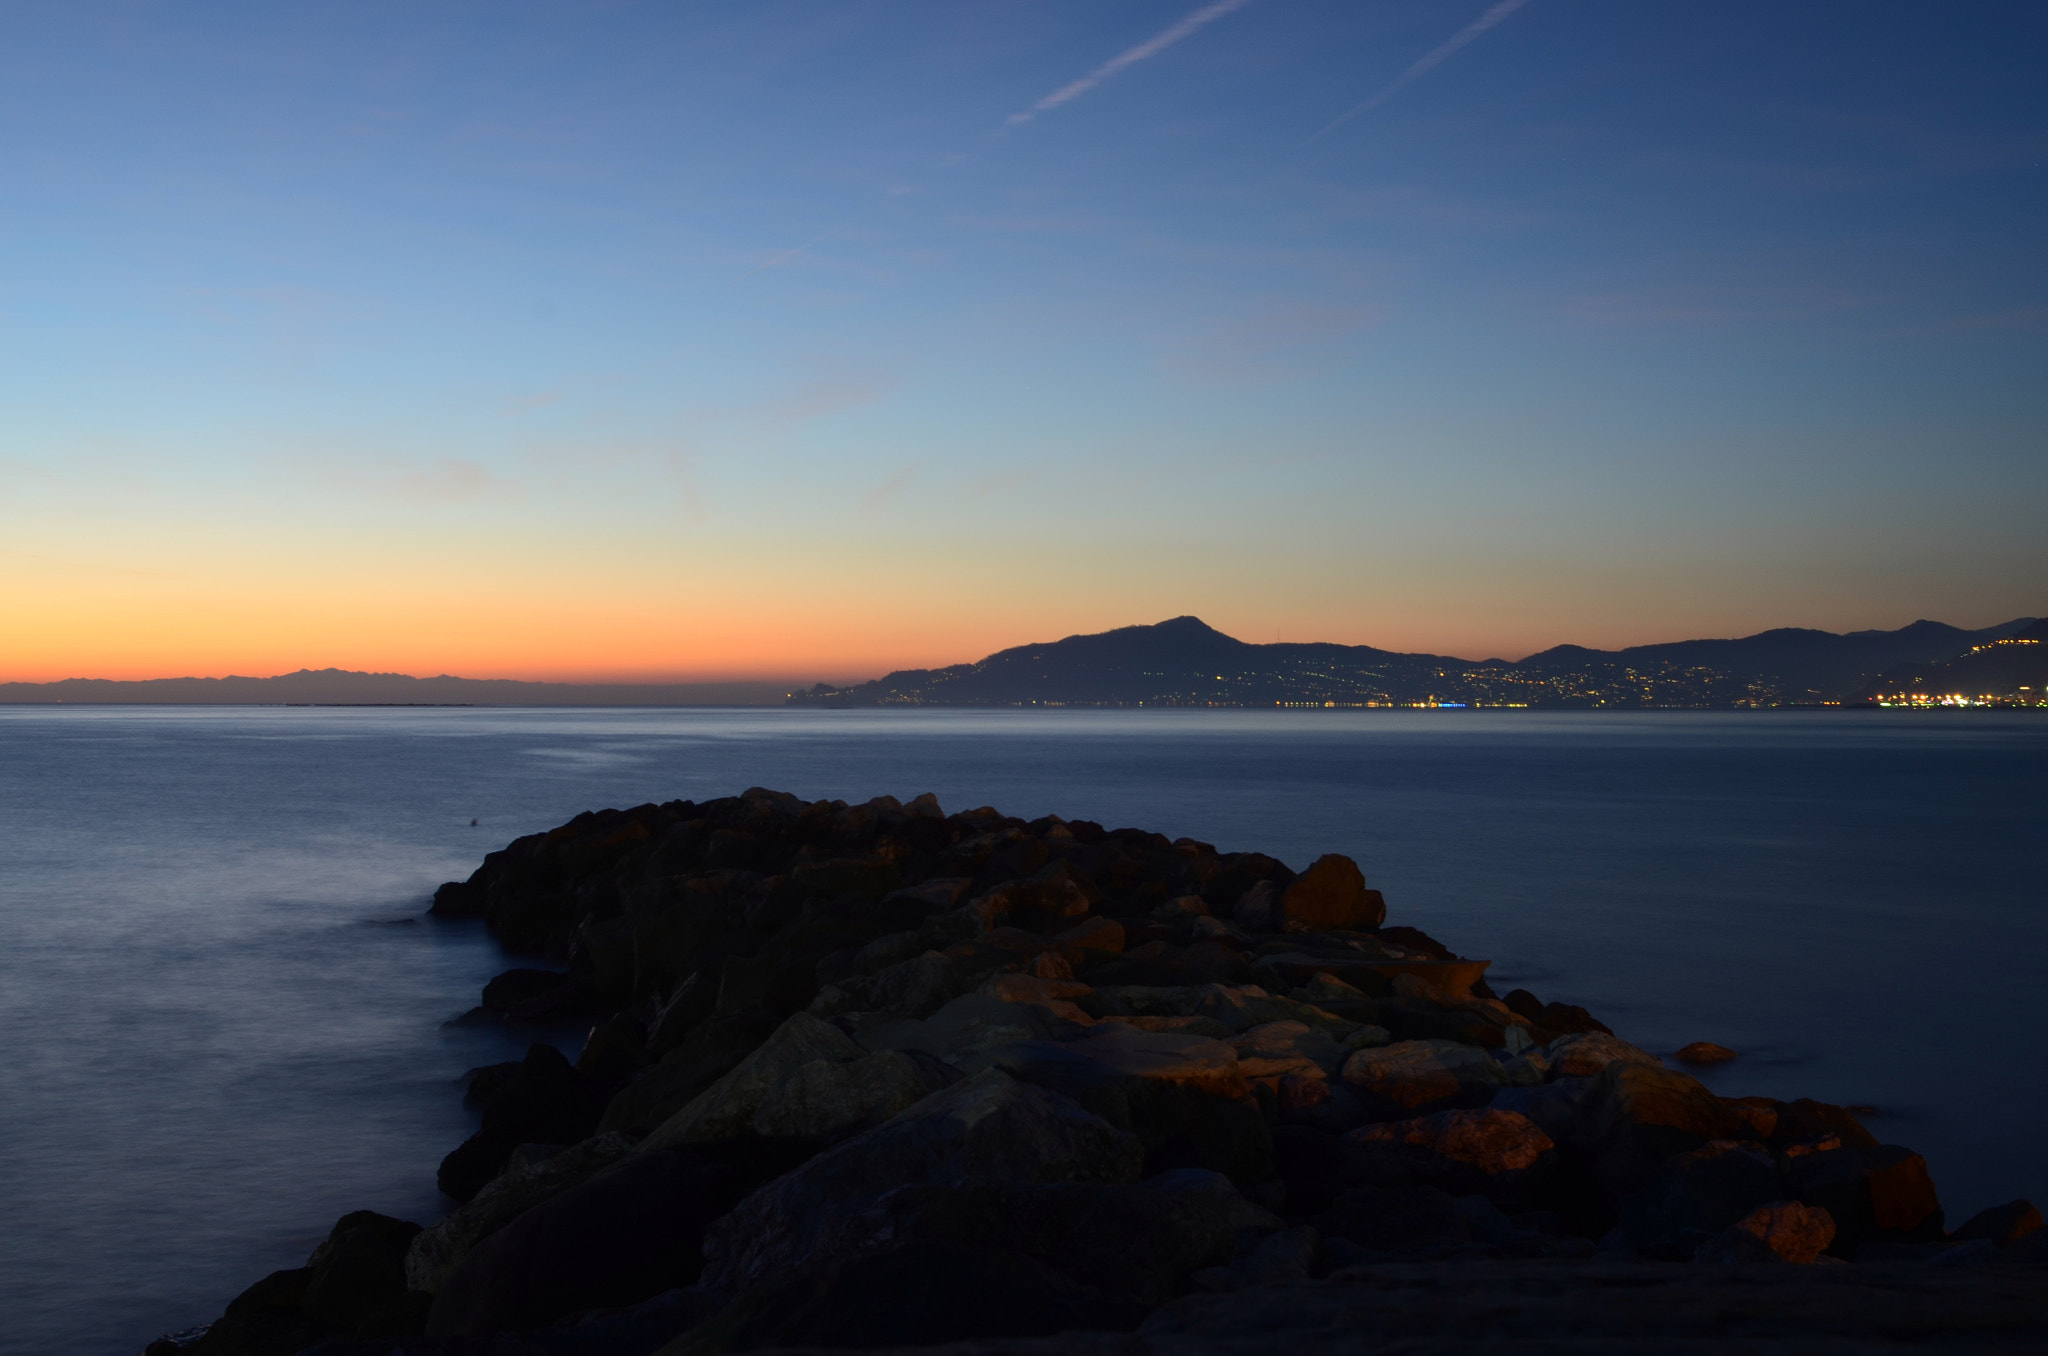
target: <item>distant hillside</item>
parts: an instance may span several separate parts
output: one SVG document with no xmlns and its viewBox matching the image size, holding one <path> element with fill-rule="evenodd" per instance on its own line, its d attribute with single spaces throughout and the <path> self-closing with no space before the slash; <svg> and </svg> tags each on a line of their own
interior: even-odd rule
<svg viewBox="0 0 2048 1356">
<path fill-rule="evenodd" d="M 2048 620 L 2038 621 L 2009 636 L 1976 643 L 1969 650 L 1945 661 L 1902 664 L 1889 670 L 1856 693 L 1855 700 L 1875 704 L 1987 704 L 2021 706 L 2048 706 Z"/>
<path fill-rule="evenodd" d="M 899 671 L 872 682 L 839 688 L 821 685 L 790 700 L 809 705 L 1390 706 L 1734 707 L 1815 704 L 1843 701 L 1891 666 L 1942 661 L 2021 630 L 2031 617 L 1974 632 L 1924 620 L 1892 632 L 1833 633 L 1785 628 L 1735 640 L 1698 640 L 1604 651 L 1564 645 L 1516 662 L 1391 652 L 1361 645 L 1241 642 L 1190 616 L 1008 649 L 974 662 L 937 669 Z"/>
<path fill-rule="evenodd" d="M 560 706 L 656 706 L 679 705 L 742 706 L 781 704 L 787 696 L 787 684 L 761 682 L 649 685 L 571 684 L 437 676 L 423 679 L 401 674 L 353 672 L 329 668 L 267 677 L 183 678 L 140 680 L 69 679 L 46 683 L 0 683 L 0 703 L 421 705 Z"/>
</svg>

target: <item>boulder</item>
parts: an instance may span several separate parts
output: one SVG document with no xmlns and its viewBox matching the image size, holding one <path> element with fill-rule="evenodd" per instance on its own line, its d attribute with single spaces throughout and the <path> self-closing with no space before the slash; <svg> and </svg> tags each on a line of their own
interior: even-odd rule
<svg viewBox="0 0 2048 1356">
<path fill-rule="evenodd" d="M 1278 914 L 1282 932 L 1366 931 L 1379 927 L 1385 920 L 1385 903 L 1377 891 L 1367 890 L 1361 871 L 1351 859 L 1339 854 L 1326 854 L 1293 880 L 1281 895 Z"/>
<path fill-rule="evenodd" d="M 1949 1241 L 1959 1243 L 1987 1240 L 2000 1248 L 2006 1248 L 2043 1229 L 2043 1215 L 2030 1201 L 2019 1199 L 1981 1211 L 1949 1234 Z"/>
<path fill-rule="evenodd" d="M 1675 1057 L 1683 1063 L 1699 1066 L 1720 1064 L 1739 1058 L 1739 1052 L 1711 1042 L 1695 1041 L 1684 1046 L 1675 1052 Z"/>
<path fill-rule="evenodd" d="M 1349 1132 L 1342 1138 L 1361 1152 L 1360 1167 L 1374 1184 L 1389 1185 L 1412 1182 L 1439 1187 L 1455 1195 L 1479 1194 L 1521 1210 L 1533 1204 L 1532 1190 L 1557 1168 L 1555 1142 L 1524 1115 L 1492 1108 L 1444 1111 L 1406 1121 L 1365 1125 Z"/>
<path fill-rule="evenodd" d="M 1618 1198 L 1644 1188 L 1666 1158 L 1700 1148 L 1712 1140 L 1736 1138 L 1747 1126 L 1703 1085 L 1686 1075 L 1657 1065 L 1617 1059 L 1593 1079 L 1586 1098 L 1586 1115 L 1602 1141 L 1594 1171 L 1597 1181 L 1610 1197 Z"/>
<path fill-rule="evenodd" d="M 889 1050 L 851 1060 L 818 1059 L 800 1066 L 777 1083 L 763 1098 L 751 1119 L 754 1132 L 765 1137 L 832 1143 L 869 1128 L 909 1108 L 928 1095 L 961 1080 L 960 1072 L 932 1056 L 913 1051 Z"/>
<path fill-rule="evenodd" d="M 966 990 L 973 981 L 973 971 L 958 960 L 934 949 L 869 974 L 847 978 L 823 986 L 809 1007 L 810 1014 L 823 1018 L 851 1012 L 879 1012 L 907 1018 L 923 1018 Z"/>
<path fill-rule="evenodd" d="M 1766 1204 L 1782 1199 L 1783 1191 L 1778 1166 L 1769 1153 L 1751 1144 L 1720 1139 L 1667 1160 L 1645 1186 L 1619 1203 L 1621 1226 L 1631 1245 L 1645 1255 L 1673 1260 L 1688 1260 L 1699 1246 Z"/>
<path fill-rule="evenodd" d="M 640 1152 L 539 1203 L 478 1244 L 453 1270 L 431 1307 L 427 1333 L 478 1336 L 544 1327 L 581 1312 L 632 1304 L 694 1281 L 701 1267 L 703 1234 L 709 1222 L 731 1210 L 742 1184 L 731 1169 L 684 1152 Z"/>
<path fill-rule="evenodd" d="M 903 1186 L 994 1177 L 1017 1183 L 1074 1181 L 1127 1182 L 1137 1179 L 1145 1156 L 1139 1141 L 1064 1097 L 990 1068 L 926 1099 L 881 1125 L 829 1149 L 756 1192 L 712 1229 L 706 1241 L 705 1285 L 730 1292 L 797 1269 L 814 1259 L 845 1251 L 835 1241 L 841 1233 L 861 1234 L 860 1217 L 878 1197 Z"/>
<path fill-rule="evenodd" d="M 290 1356 L 327 1338 L 355 1333 L 386 1314 L 406 1307 L 405 1254 L 421 1226 L 371 1211 L 357 1211 L 340 1218 L 303 1267 L 272 1273 L 237 1297 L 199 1339 L 178 1349 L 203 1356 Z"/>
<path fill-rule="evenodd" d="M 778 1084 L 804 1066 L 817 1061 L 853 1061 L 867 1053 L 840 1029 L 810 1014 L 801 1012 L 790 1015 L 761 1046 L 652 1132 L 640 1146 L 645 1151 L 726 1141 L 754 1133 L 754 1116 Z"/>
<path fill-rule="evenodd" d="M 442 1191 L 456 1200 L 466 1200 L 503 1171 L 513 1150 L 522 1143 L 570 1144 L 586 1138 L 596 1129 L 603 1106 L 587 1083 L 554 1045 L 534 1044 L 520 1063 L 503 1071 L 493 1068 L 486 1092 L 474 1098 L 484 1104 L 481 1130 L 444 1158 L 436 1178 Z"/>
<path fill-rule="evenodd" d="M 1474 1241 L 1469 1221 L 1450 1193 L 1428 1185 L 1354 1186 L 1339 1193 L 1313 1221 L 1322 1237 L 1343 1239 L 1372 1253 L 1383 1254 L 1461 1246 Z"/>
<path fill-rule="evenodd" d="M 1728 1227 L 1719 1237 L 1710 1240 L 1699 1249 L 1694 1260 L 1707 1263 L 1736 1263 L 1758 1261 L 1780 1261 L 1803 1265 L 1815 1263 L 1831 1244 L 1836 1233 L 1833 1219 L 1827 1210 L 1795 1202 L 1775 1201 L 1759 1207 Z"/>
<path fill-rule="evenodd" d="M 1500 1065 L 1483 1049 L 1446 1040 L 1412 1040 L 1353 1051 L 1342 1068 L 1341 1077 L 1367 1099 L 1368 1105 L 1384 1109 L 1390 1117 L 1442 1107 L 1483 1104 L 1505 1079 Z"/>
<path fill-rule="evenodd" d="M 1939 1240 L 1942 1235 L 1942 1212 L 1925 1160 L 1901 1146 L 1861 1147 L 1848 1145 L 1790 1160 L 1790 1169 L 1800 1202 L 1825 1208 L 1833 1218 L 1837 1232 L 1829 1253 L 1852 1260 L 1863 1243 L 1884 1239 L 1919 1242 Z"/>
<path fill-rule="evenodd" d="M 1216 1170 L 1249 1185 L 1270 1173 L 1270 1138 L 1263 1114 L 1238 1064 L 1237 1052 L 1225 1043 L 1194 1035 L 1142 1031 L 1125 1023 L 1104 1021 L 1077 1038 L 1062 1042 L 1025 1042 L 988 1051 L 982 1059 L 1024 1080 L 1061 1092 L 1114 1125 L 1134 1133 L 1146 1149 L 1149 1171 L 1186 1167 Z"/>
<path fill-rule="evenodd" d="M 1600 1075 L 1610 1064 L 1633 1063 L 1662 1068 L 1662 1060 L 1605 1032 L 1566 1034 L 1550 1042 L 1544 1049 L 1553 1077 L 1590 1077 Z"/>
<path fill-rule="evenodd" d="M 1088 1029 L 1090 1018 L 1069 1005 L 1009 1001 L 986 994 L 967 994 L 949 1002 L 925 1020 L 896 1019 L 857 1026 L 860 1048 L 870 1051 L 894 1049 L 922 1051 L 957 1065 L 987 1050 L 1021 1041 L 1056 1039 L 1076 1035 Z"/>
<path fill-rule="evenodd" d="M 521 1166 L 517 1152 L 508 1171 L 484 1186 L 476 1195 L 413 1239 L 405 1255 L 405 1278 L 411 1291 L 438 1293 L 455 1266 L 478 1242 L 538 1203 L 586 1179 L 632 1152 L 632 1144 L 624 1136 L 608 1131 L 532 1163 Z"/>
<path fill-rule="evenodd" d="M 716 1015 L 694 1030 L 655 1065 L 642 1071 L 610 1099 L 598 1128 L 641 1138 L 659 1127 L 750 1054 L 780 1025 L 781 1019 L 770 1012 Z"/>
<path fill-rule="evenodd" d="M 1071 1331 L 1130 1330 L 1143 1319 L 1143 1309 L 1115 1302 L 1034 1259 L 988 1243 L 961 1244 L 917 1239 L 862 1253 L 824 1259 L 771 1278 L 740 1293 L 713 1318 L 662 1346 L 658 1356 L 697 1356 L 775 1348 L 905 1348 L 952 1342 L 1042 1336 Z"/>
</svg>

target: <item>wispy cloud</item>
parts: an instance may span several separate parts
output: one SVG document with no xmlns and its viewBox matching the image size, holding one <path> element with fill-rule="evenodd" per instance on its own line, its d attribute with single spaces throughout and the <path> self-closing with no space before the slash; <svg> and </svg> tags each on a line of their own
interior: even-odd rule
<svg viewBox="0 0 2048 1356">
<path fill-rule="evenodd" d="M 1018 126 L 1065 104 L 1100 85 L 1129 67 L 1156 55 L 1213 22 L 1244 6 L 1250 0 L 1215 0 L 1198 8 L 1152 38 L 1119 54 L 1086 75 L 1049 93 L 1027 109 L 1011 115 L 1005 120 L 1005 126 Z"/>
<path fill-rule="evenodd" d="M 1452 37 L 1413 63 L 1380 92 L 1342 114 L 1306 140 L 1304 146 L 1317 140 L 1356 118 L 1385 104 L 1404 88 L 1432 70 L 1485 32 L 1496 26 L 1526 4 L 1529 0 L 1499 0 Z"/>
</svg>

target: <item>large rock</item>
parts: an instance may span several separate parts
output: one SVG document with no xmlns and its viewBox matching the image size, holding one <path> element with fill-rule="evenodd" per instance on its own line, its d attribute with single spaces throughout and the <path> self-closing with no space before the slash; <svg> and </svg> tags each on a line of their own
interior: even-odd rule
<svg viewBox="0 0 2048 1356">
<path fill-rule="evenodd" d="M 1545 1050 L 1552 1077 L 1595 1077 L 1615 1063 L 1631 1063 L 1663 1068 L 1662 1060 L 1605 1032 L 1569 1033 L 1550 1042 Z"/>
<path fill-rule="evenodd" d="M 1263 1179 L 1271 1169 L 1270 1139 L 1264 1116 L 1239 1066 L 1236 1050 L 1222 1042 L 1194 1035 L 1143 1031 L 1121 1022 L 1103 1022 L 1080 1037 L 1063 1042 L 1024 1042 L 987 1051 L 981 1060 L 1017 1077 L 1060 1092 L 1117 1127 L 1134 1133 L 1146 1149 L 1149 1171 L 1192 1166 L 1222 1172 L 1245 1184 Z"/>
<path fill-rule="evenodd" d="M 413 1239 L 405 1255 L 405 1277 L 411 1290 L 437 1293 L 460 1260 L 480 1241 L 543 1200 L 581 1182 L 632 1152 L 632 1145 L 624 1136 L 608 1131 L 527 1165 L 515 1166 L 483 1187 L 475 1196 Z"/>
<path fill-rule="evenodd" d="M 404 1263 L 407 1247 L 420 1230 L 419 1225 L 370 1211 L 359 1211 L 343 1216 L 311 1254 L 305 1267 L 273 1272 L 233 1300 L 199 1340 L 181 1349 L 199 1356 L 290 1356 L 327 1338 L 376 1328 L 380 1320 L 407 1308 Z"/>
<path fill-rule="evenodd" d="M 1143 1318 L 1143 1309 L 1114 1302 L 1039 1261 L 990 1243 L 952 1243 L 919 1238 L 870 1252 L 824 1259 L 770 1279 L 739 1294 L 713 1318 L 661 1348 L 658 1356 L 700 1356 L 774 1348 L 909 1348 L 941 1343 L 1039 1336 L 1082 1330 L 1129 1330 Z"/>
<path fill-rule="evenodd" d="M 1500 1064 L 1483 1049 L 1445 1040 L 1411 1040 L 1352 1052 L 1342 1070 L 1343 1080 L 1392 1116 L 1445 1107 L 1483 1104 L 1505 1080 Z"/>
<path fill-rule="evenodd" d="M 1694 1256 L 1697 1261 L 1711 1263 L 1735 1263 L 1774 1260 L 1803 1265 L 1814 1263 L 1832 1243 L 1836 1232 L 1832 1216 L 1823 1208 L 1777 1200 L 1759 1207 L 1728 1227 L 1722 1235 L 1705 1243 Z"/>
<path fill-rule="evenodd" d="M 609 1100 L 598 1128 L 640 1138 L 658 1128 L 759 1047 L 778 1027 L 782 1019 L 768 1012 L 718 1015 L 702 1023 L 652 1067 L 644 1069 Z"/>
<path fill-rule="evenodd" d="M 1615 1199 L 1643 1188 L 1667 1158 L 1699 1148 L 1713 1140 L 1739 1138 L 1748 1124 L 1705 1087 L 1685 1074 L 1654 1065 L 1616 1059 L 1593 1080 L 1587 1096 L 1587 1114 L 1605 1135 L 1594 1172 L 1603 1189 Z"/>
<path fill-rule="evenodd" d="M 1829 1252 L 1852 1260 L 1863 1243 L 1880 1240 L 1926 1242 L 1942 1238 L 1942 1211 L 1925 1160 L 1903 1147 L 1882 1145 L 1872 1148 L 1845 1146 L 1789 1160 L 1799 1201 L 1827 1209 L 1837 1229 Z"/>
<path fill-rule="evenodd" d="M 1090 1019 L 1067 1004 L 1011 1001 L 988 994 L 968 993 L 947 1003 L 924 1020 L 895 1019 L 858 1024 L 858 1041 L 864 1050 L 877 1051 L 893 1049 L 921 1051 L 958 1065 L 985 1051 L 1016 1042 L 1070 1037 L 1088 1030 Z"/>
<path fill-rule="evenodd" d="M 2028 1200 L 2018 1199 L 2013 1201 L 1981 1211 L 1949 1234 L 1950 1242 L 1962 1243 L 1985 1240 L 2003 1249 L 2043 1230 L 2042 1212 Z"/>
<path fill-rule="evenodd" d="M 455 1267 L 435 1300 L 426 1326 L 429 1334 L 483 1335 L 545 1327 L 577 1313 L 632 1304 L 695 1281 L 702 1265 L 702 1242 L 706 1225 L 732 1208 L 741 1184 L 730 1169 L 684 1152 L 639 1153 L 536 1205 L 481 1242 Z"/>
<path fill-rule="evenodd" d="M 962 1076 L 957 1069 L 921 1052 L 889 1050 L 851 1060 L 820 1059 L 801 1065 L 776 1084 L 760 1102 L 751 1122 L 755 1132 L 763 1137 L 833 1142 L 865 1130 L 911 1107 L 930 1094 L 958 1082 Z"/>
<path fill-rule="evenodd" d="M 1643 1188 L 1620 1202 L 1620 1221 L 1630 1244 L 1647 1255 L 1678 1260 L 1689 1259 L 1701 1244 L 1784 1194 L 1778 1166 L 1770 1154 L 1755 1146 L 1721 1139 L 1669 1159 Z"/>
<path fill-rule="evenodd" d="M 1379 927 L 1385 920 L 1386 906 L 1378 891 L 1368 891 L 1361 871 L 1351 859 L 1339 854 L 1326 854 L 1295 878 L 1281 895 L 1279 907 L 1280 930 L 1291 932 L 1319 932 L 1335 930 L 1365 931 Z"/>
<path fill-rule="evenodd" d="M 825 1151 L 787 1175 L 755 1192 L 712 1229 L 706 1243 L 705 1285 L 731 1292 L 798 1268 L 815 1258 L 852 1250 L 838 1244 L 839 1235 L 865 1236 L 860 1218 L 878 1196 L 907 1185 L 995 1178 L 1020 1183 L 1073 1181 L 1128 1182 L 1139 1177 L 1145 1154 L 1140 1142 L 1066 1098 L 992 1068 L 928 1098 L 884 1124 Z"/>
<path fill-rule="evenodd" d="M 753 1134 L 755 1115 L 779 1084 L 805 1066 L 817 1061 L 846 1062 L 860 1059 L 866 1052 L 836 1026 L 801 1011 L 788 1017 L 762 1045 L 648 1136 L 641 1147 L 646 1150 L 722 1142 Z"/>
<path fill-rule="evenodd" d="M 1512 1111 L 1486 1109 L 1445 1111 L 1405 1121 L 1362 1126 L 1345 1134 L 1345 1141 L 1368 1154 L 1375 1176 L 1388 1185 L 1408 1180 L 1439 1187 L 1458 1195 L 1480 1193 L 1497 1200 L 1512 1199 L 1518 1207 L 1526 1206 L 1529 1184 L 1557 1165 L 1554 1141 L 1528 1118 Z"/>
<path fill-rule="evenodd" d="M 457 1200 L 467 1200 L 505 1169 L 513 1150 L 523 1143 L 573 1144 L 590 1136 L 596 1128 L 604 1105 L 559 1049 L 547 1044 L 534 1044 L 518 1065 L 489 1069 L 473 1081 L 473 1096 L 484 1103 L 481 1130 L 444 1158 L 436 1179 L 442 1191 Z"/>
</svg>

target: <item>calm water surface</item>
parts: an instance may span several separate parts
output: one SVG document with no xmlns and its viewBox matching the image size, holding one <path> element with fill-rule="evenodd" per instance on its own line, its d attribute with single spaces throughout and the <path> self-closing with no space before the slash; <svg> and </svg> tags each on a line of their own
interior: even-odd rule
<svg viewBox="0 0 2048 1356">
<path fill-rule="evenodd" d="M 759 783 L 815 798 L 936 792 L 944 806 L 1088 818 L 1273 853 L 1299 868 L 1324 850 L 1354 855 L 1400 921 L 1495 962 L 1494 983 L 1590 1006 L 1626 1037 L 1659 1051 L 1707 1038 L 1748 1052 L 1711 1079 L 1721 1089 L 1875 1105 L 1873 1129 L 1927 1153 L 1952 1219 L 2017 1194 L 2048 1201 L 2038 1137 L 2048 1098 L 2034 1062 L 2048 916 L 2048 722 L 2027 715 L 1048 712 L 571 711 L 0 707 L 0 1352 L 133 1352 L 158 1332 L 204 1321 L 263 1272 L 297 1264 L 339 1213 L 362 1206 L 429 1221 L 437 1160 L 470 1130 L 457 1083 L 465 1068 L 515 1055 L 523 1042 L 497 1030 L 445 1026 L 506 961 L 476 929 L 421 918 L 434 885 L 469 873 L 487 850 L 589 808 L 730 794 Z"/>
</svg>

